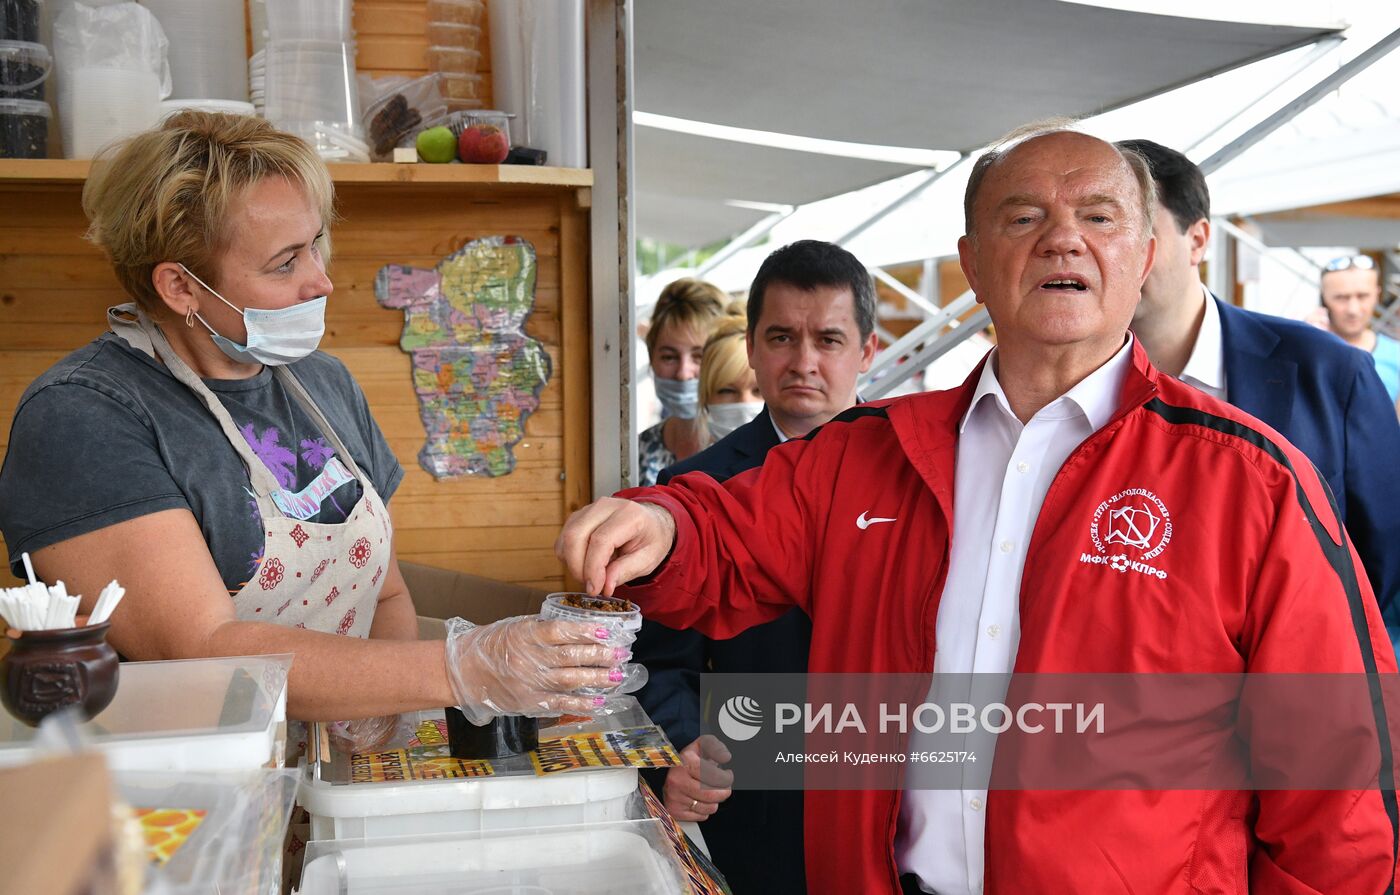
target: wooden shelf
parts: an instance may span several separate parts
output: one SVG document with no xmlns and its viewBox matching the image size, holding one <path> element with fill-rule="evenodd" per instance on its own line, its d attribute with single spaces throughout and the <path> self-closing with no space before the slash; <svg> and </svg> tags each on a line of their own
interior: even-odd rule
<svg viewBox="0 0 1400 895">
<path fill-rule="evenodd" d="M 560 187 L 569 189 L 592 187 L 594 173 L 588 169 L 517 165 L 413 164 L 374 163 L 370 164 L 332 163 L 327 165 L 336 184 L 392 185 L 418 184 L 446 186 L 483 185 Z M 90 170 L 91 160 L 65 159 L 0 159 L 0 184 L 71 184 L 84 182 Z"/>
</svg>

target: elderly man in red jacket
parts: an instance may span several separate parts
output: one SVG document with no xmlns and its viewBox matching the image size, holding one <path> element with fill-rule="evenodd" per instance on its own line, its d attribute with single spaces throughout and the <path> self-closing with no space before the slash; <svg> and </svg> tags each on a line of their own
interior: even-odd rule
<svg viewBox="0 0 1400 895">
<path fill-rule="evenodd" d="M 967 189 L 960 264 L 996 327 L 998 346 L 960 388 L 853 408 L 807 438 L 775 447 L 762 467 L 719 484 L 700 475 L 598 501 L 570 517 L 556 548 L 590 591 L 612 594 L 619 585 L 654 618 L 721 639 L 799 605 L 814 619 L 810 672 L 993 673 L 1095 673 L 1395 672 L 1395 663 L 1364 574 L 1314 467 L 1276 432 L 1246 414 L 1157 372 L 1128 328 L 1153 257 L 1153 182 L 1142 158 L 1080 133 L 1053 129 L 1034 133 L 978 159 Z M 805 800 L 806 868 L 810 890 L 825 893 L 1273 893 L 1393 893 L 1398 813 L 1385 705 L 1364 699 L 1375 734 L 1344 761 L 1381 784 L 1344 791 L 1174 789 L 811 791 Z"/>
</svg>

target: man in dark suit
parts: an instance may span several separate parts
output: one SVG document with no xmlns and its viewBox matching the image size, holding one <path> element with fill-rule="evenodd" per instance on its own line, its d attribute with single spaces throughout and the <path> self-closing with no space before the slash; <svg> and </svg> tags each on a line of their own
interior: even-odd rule
<svg viewBox="0 0 1400 895">
<path fill-rule="evenodd" d="M 1276 429 L 1311 459 L 1330 487 L 1349 534 L 1364 565 L 1394 641 L 1400 633 L 1400 476 L 1395 472 L 1400 450 L 1400 429 L 1392 405 L 1368 355 L 1307 324 L 1243 310 L 1218 299 L 1202 286 L 1199 268 L 1210 234 L 1209 194 L 1201 171 L 1181 153 L 1145 139 L 1118 143 L 1145 156 L 1152 168 L 1159 201 L 1154 230 L 1158 252 L 1132 326 L 1157 368 L 1237 406 Z"/>
<path fill-rule="evenodd" d="M 870 367 L 876 348 L 874 287 L 867 270 L 853 255 L 830 243 L 806 239 L 773 252 L 761 266 L 749 291 L 746 349 L 766 406 L 758 416 L 704 451 L 661 472 L 660 485 L 686 473 L 703 472 L 721 481 L 762 464 L 767 451 L 789 438 L 800 438 L 857 402 L 856 378 Z M 634 657 L 650 670 L 649 684 L 636 695 L 682 753 L 685 765 L 647 778 L 661 789 L 667 808 L 680 820 L 703 821 L 702 831 L 713 859 L 736 893 L 805 893 L 802 824 L 803 801 L 801 791 L 716 790 L 705 787 L 698 778 L 700 721 L 699 680 L 700 673 L 805 673 L 811 636 L 811 620 L 798 608 L 723 642 L 647 621 L 634 645 Z"/>
</svg>

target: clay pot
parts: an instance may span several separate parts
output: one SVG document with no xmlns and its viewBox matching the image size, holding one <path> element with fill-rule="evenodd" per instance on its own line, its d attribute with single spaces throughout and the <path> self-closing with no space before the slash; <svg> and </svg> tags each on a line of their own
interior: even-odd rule
<svg viewBox="0 0 1400 895">
<path fill-rule="evenodd" d="M 451 754 L 456 759 L 502 759 L 535 749 L 538 745 L 538 719 L 517 716 L 504 716 L 495 718 L 483 726 L 472 724 L 457 707 L 447 707 L 445 711 Z"/>
<path fill-rule="evenodd" d="M 0 663 L 0 701 L 12 715 L 30 726 L 36 726 L 48 714 L 68 706 L 80 706 L 86 718 L 90 719 L 110 704 L 117 690 L 119 667 L 117 652 L 104 640 L 111 623 L 63 629 L 29 631 L 11 641 L 11 649 Z"/>
</svg>

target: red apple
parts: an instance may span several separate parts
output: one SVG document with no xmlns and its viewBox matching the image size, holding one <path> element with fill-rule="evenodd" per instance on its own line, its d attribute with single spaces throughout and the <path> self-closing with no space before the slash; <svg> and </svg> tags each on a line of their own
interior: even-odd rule
<svg viewBox="0 0 1400 895">
<path fill-rule="evenodd" d="M 505 160 L 509 152 L 509 144 L 505 133 L 495 125 L 481 123 L 471 125 L 464 129 L 459 138 L 458 154 L 461 161 L 465 163 L 498 164 Z"/>
</svg>

